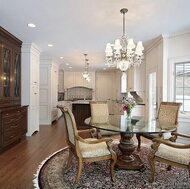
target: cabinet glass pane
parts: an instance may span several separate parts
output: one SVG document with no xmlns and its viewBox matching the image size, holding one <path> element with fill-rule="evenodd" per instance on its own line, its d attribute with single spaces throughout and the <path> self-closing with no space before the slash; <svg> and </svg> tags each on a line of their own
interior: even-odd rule
<svg viewBox="0 0 190 189">
<path fill-rule="evenodd" d="M 4 54 L 3 67 L 3 76 L 4 84 L 3 82 L 4 88 L 4 97 L 10 97 L 10 50 L 5 48 L 4 50 Z"/>
<path fill-rule="evenodd" d="M 15 53 L 14 56 L 14 95 L 15 97 L 19 97 L 20 95 L 20 55 Z"/>
</svg>

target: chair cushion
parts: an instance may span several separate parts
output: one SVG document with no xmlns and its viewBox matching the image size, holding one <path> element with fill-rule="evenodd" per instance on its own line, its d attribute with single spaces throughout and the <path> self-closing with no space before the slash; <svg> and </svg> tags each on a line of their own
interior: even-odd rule
<svg viewBox="0 0 190 189">
<path fill-rule="evenodd" d="M 143 136 L 147 137 L 145 136 L 152 138 L 158 138 L 166 140 L 170 138 L 171 137 L 172 137 L 171 133 L 169 132 L 167 133 L 161 133 L 161 135 L 159 134 L 153 134 L 143 133 Z"/>
<path fill-rule="evenodd" d="M 157 152 L 154 154 L 157 156 L 174 162 L 185 165 L 189 165 L 190 161 L 190 149 L 180 149 L 168 146 L 164 144 L 160 144 L 160 145 Z M 177 142 L 176 144 L 178 144 Z"/>
<path fill-rule="evenodd" d="M 109 152 L 106 142 L 102 142 L 97 144 L 91 144 L 83 143 L 79 141 L 79 147 L 82 154 L 82 156 L 83 158 L 96 157 L 107 155 L 108 155 L 110 154 L 110 150 Z M 88 141 L 97 140 L 97 139 L 92 138 L 92 139 L 90 138 L 88 139 L 84 139 Z"/>
</svg>

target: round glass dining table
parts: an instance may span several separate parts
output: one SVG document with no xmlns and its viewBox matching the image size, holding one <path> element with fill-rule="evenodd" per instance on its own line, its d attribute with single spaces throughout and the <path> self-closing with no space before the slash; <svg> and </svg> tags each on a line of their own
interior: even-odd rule
<svg viewBox="0 0 190 189">
<path fill-rule="evenodd" d="M 131 120 L 127 120 L 126 115 L 111 115 L 107 116 L 96 116 L 85 119 L 84 123 L 89 126 L 95 128 L 99 130 L 105 130 L 107 131 L 118 132 L 119 135 L 120 133 L 121 139 L 118 145 L 118 147 L 122 154 L 117 158 L 117 162 L 115 166 L 116 169 L 144 170 L 144 165 L 142 161 L 138 155 L 134 153 L 136 147 L 135 147 L 133 139 L 134 134 L 146 133 L 147 134 L 156 134 L 169 132 L 174 131 L 177 127 L 177 125 L 174 125 L 168 122 L 159 120 L 157 119 L 151 119 L 143 117 L 135 116 L 133 116 Z"/>
</svg>

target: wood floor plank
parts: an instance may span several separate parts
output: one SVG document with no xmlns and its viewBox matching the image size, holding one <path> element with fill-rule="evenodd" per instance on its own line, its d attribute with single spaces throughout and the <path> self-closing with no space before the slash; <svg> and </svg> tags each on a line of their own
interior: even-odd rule
<svg viewBox="0 0 190 189">
<path fill-rule="evenodd" d="M 66 141 L 64 121 L 62 117 L 58 121 L 49 126 L 40 126 L 40 131 L 35 133 L 32 137 L 26 137 L 26 139 L 20 140 L 22 141 L 10 149 L 0 154 L 0 189 L 33 189 L 32 179 L 33 181 L 33 175 L 36 171 L 39 165 L 43 160 L 56 151 L 66 146 L 67 146 Z"/>
</svg>

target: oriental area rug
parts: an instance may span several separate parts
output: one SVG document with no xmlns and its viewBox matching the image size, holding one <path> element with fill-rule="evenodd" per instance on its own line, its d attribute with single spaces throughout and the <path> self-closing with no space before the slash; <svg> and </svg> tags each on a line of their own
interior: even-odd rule
<svg viewBox="0 0 190 189">
<path fill-rule="evenodd" d="M 115 171 L 116 182 L 111 182 L 109 168 L 109 164 L 105 161 L 100 161 L 96 163 L 84 163 L 82 173 L 79 181 L 76 187 L 78 189 L 143 189 L 190 189 L 190 179 L 188 175 L 188 171 L 185 169 L 175 168 L 174 166 L 170 171 L 166 171 L 167 165 L 159 162 L 155 162 L 155 180 L 152 184 L 148 182 L 148 178 L 150 174 L 150 170 L 149 165 L 147 161 L 147 155 L 151 150 L 150 146 L 142 144 L 141 151 L 134 153 L 138 154 L 144 163 L 146 169 L 142 171 L 134 170 L 121 170 Z M 35 189 L 72 189 L 73 187 L 77 171 L 77 160 L 73 156 L 71 167 L 66 172 L 65 169 L 68 157 L 68 146 L 56 152 L 46 159 L 40 164 L 38 169 L 34 177 L 33 184 Z M 119 154 L 119 150 L 117 146 L 118 141 L 114 141 L 115 143 L 113 149 Z"/>
</svg>

